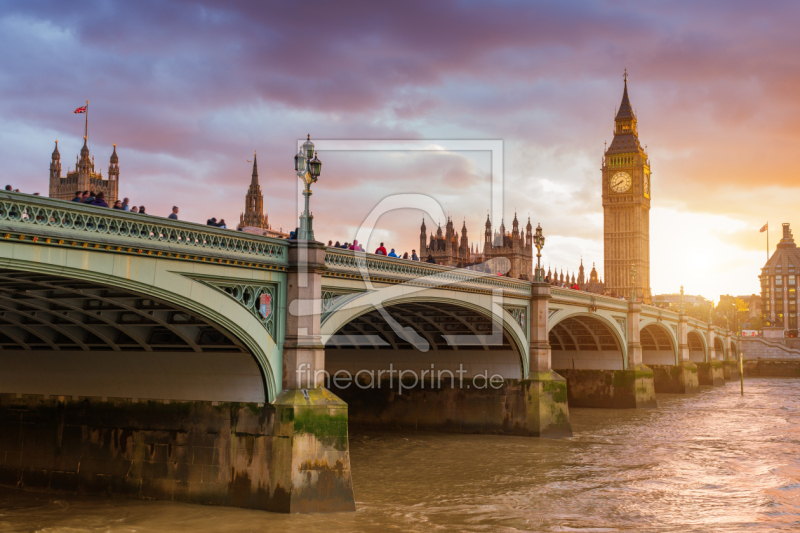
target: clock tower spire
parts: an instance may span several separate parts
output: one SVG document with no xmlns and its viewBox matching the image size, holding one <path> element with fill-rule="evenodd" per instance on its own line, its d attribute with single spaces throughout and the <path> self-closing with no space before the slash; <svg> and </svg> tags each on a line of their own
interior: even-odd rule
<svg viewBox="0 0 800 533">
<path fill-rule="evenodd" d="M 651 195 L 650 186 L 650 162 L 646 152 L 639 143 L 637 118 L 630 103 L 627 84 L 628 76 L 625 70 L 622 101 L 615 117 L 614 137 L 604 154 L 602 165 L 602 200 L 604 215 L 604 263 L 606 290 L 618 296 L 624 296 L 630 293 L 632 280 L 630 273 L 633 266 L 637 274 L 633 281 L 636 298 L 648 303 L 651 299 L 649 269 L 649 215 Z"/>
</svg>

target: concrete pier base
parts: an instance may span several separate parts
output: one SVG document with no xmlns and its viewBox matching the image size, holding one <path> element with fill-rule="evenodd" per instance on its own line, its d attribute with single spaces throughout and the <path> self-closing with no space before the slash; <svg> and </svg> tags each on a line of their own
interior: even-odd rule
<svg viewBox="0 0 800 533">
<path fill-rule="evenodd" d="M 714 360 L 706 363 L 697 363 L 698 373 L 698 380 L 700 385 L 709 386 L 723 386 L 725 383 L 723 367 L 722 361 Z"/>
<path fill-rule="evenodd" d="M 729 361 L 723 361 L 723 378 L 727 381 L 732 379 L 732 371 L 731 366 Z"/>
<path fill-rule="evenodd" d="M 401 429 L 469 433 L 507 434 L 552 438 L 567 437 L 572 435 L 567 402 L 566 380 L 552 371 L 531 374 L 526 380 L 508 380 L 492 385 L 480 380 L 465 379 L 463 383 L 444 381 L 440 387 L 433 388 L 418 384 L 405 383 L 401 391 L 395 379 L 392 386 L 387 379 L 378 385 L 352 384 L 348 388 L 332 389 L 349 404 L 349 426 L 372 429 L 396 430 Z"/>
<path fill-rule="evenodd" d="M 269 510 L 279 509 L 286 497 L 270 488 L 270 457 L 273 452 L 273 408 L 270 404 L 238 403 L 133 401 L 126 399 L 51 397 L 32 395 L 0 394 L 0 485 L 28 490 L 56 493 L 82 493 L 232 506 Z"/>
<path fill-rule="evenodd" d="M 567 379 L 568 402 L 570 407 L 611 408 L 621 409 L 628 408 L 657 408 L 654 374 L 650 368 L 644 365 L 638 365 L 628 370 L 556 370 Z"/>
<path fill-rule="evenodd" d="M 289 513 L 355 511 L 355 505 L 350 466 L 348 432 L 348 405 L 324 387 L 313 389 L 296 389 L 284 390 L 273 403 L 275 409 L 274 442 L 272 449 L 269 493 L 282 496 L 275 499 L 271 510 Z"/>
<path fill-rule="evenodd" d="M 653 370 L 654 376 L 654 386 L 656 393 L 685 394 L 694 393 L 698 391 L 699 387 L 697 366 L 693 363 L 689 361 L 684 361 L 677 365 L 647 365 Z"/>
</svg>

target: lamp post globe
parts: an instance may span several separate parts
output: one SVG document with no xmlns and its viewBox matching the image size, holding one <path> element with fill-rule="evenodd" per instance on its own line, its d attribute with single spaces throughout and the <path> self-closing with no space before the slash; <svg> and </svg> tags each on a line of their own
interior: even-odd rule
<svg viewBox="0 0 800 533">
<path fill-rule="evenodd" d="M 544 275 L 543 270 L 541 267 L 541 250 L 544 246 L 545 242 L 545 238 L 543 235 L 541 225 L 537 223 L 537 227 L 534 236 L 534 244 L 537 250 L 537 264 L 536 269 L 534 275 L 534 282 L 544 282 Z"/>
<path fill-rule="evenodd" d="M 314 241 L 313 222 L 313 216 L 310 212 L 309 199 L 312 193 L 311 188 L 311 184 L 317 181 L 321 171 L 321 162 L 317 156 L 314 145 L 310 140 L 310 133 L 298 153 L 294 156 L 295 164 L 295 170 L 298 176 L 304 184 L 304 189 L 302 193 L 304 197 L 304 210 L 300 218 L 299 234 L 295 237 L 299 240 Z"/>
</svg>

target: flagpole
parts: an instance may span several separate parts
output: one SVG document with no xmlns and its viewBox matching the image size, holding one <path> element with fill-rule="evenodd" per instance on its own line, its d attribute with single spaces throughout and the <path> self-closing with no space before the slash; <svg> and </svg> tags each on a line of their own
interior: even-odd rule
<svg viewBox="0 0 800 533">
<path fill-rule="evenodd" d="M 85 123 L 85 137 L 87 140 L 87 144 L 88 142 L 88 112 L 89 102 L 87 99 L 86 104 Z"/>
</svg>

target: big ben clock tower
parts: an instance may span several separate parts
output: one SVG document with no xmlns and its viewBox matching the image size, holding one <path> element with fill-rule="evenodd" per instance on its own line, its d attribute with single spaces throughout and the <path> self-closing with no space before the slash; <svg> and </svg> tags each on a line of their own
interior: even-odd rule
<svg viewBox="0 0 800 533">
<path fill-rule="evenodd" d="M 636 297 L 647 303 L 651 302 L 649 250 L 649 215 L 651 195 L 650 180 L 650 163 L 645 150 L 641 147 L 638 136 L 637 120 L 628 97 L 626 72 L 624 79 L 624 90 L 621 104 L 616 116 L 613 141 L 605 152 L 602 169 L 602 199 L 604 214 L 604 261 L 606 290 L 621 297 L 630 298 L 632 280 L 635 280 Z M 635 267 L 635 277 L 631 272 Z"/>
</svg>

